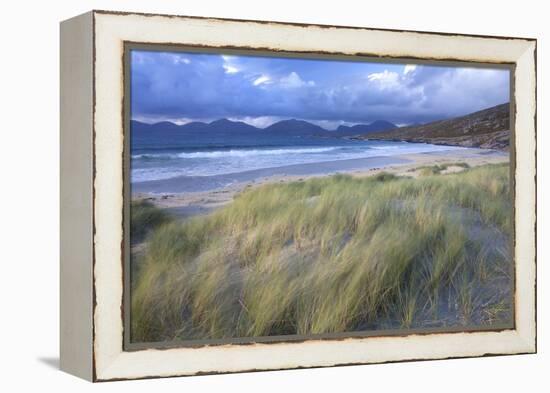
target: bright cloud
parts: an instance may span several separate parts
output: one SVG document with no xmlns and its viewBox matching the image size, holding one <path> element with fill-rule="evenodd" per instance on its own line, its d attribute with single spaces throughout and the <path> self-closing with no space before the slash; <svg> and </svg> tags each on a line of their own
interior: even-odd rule
<svg viewBox="0 0 550 393">
<path fill-rule="evenodd" d="M 222 66 L 224 69 L 226 74 L 234 74 L 239 72 L 240 70 L 236 64 L 237 58 L 233 56 L 223 55 L 221 56 L 224 62 Z"/>
<path fill-rule="evenodd" d="M 241 121 L 259 128 L 264 128 L 269 126 L 272 124 L 285 119 L 284 117 L 265 116 L 253 117 L 247 116 L 242 117 L 228 117 L 229 120 L 234 121 Z"/>
<path fill-rule="evenodd" d="M 223 67 L 224 68 L 226 73 L 229 74 L 233 74 L 239 72 L 239 69 L 237 67 L 229 65 L 230 64 L 224 64 Z"/>
<path fill-rule="evenodd" d="M 406 75 L 414 71 L 417 67 L 417 66 L 412 64 L 408 64 L 406 65 L 405 66 L 403 72 L 404 75 Z"/>
<path fill-rule="evenodd" d="M 312 81 L 307 81 L 307 82 L 301 79 L 300 76 L 295 72 L 293 71 L 289 74 L 281 78 L 280 81 L 281 86 L 288 88 L 297 88 L 305 86 L 314 86 L 316 82 Z"/>
<path fill-rule="evenodd" d="M 382 71 L 384 72 L 376 73 L 370 73 L 367 77 L 370 82 L 377 83 L 383 89 L 396 87 L 399 83 L 400 78 L 399 74 L 395 72 L 391 72 L 387 70 Z"/>
<path fill-rule="evenodd" d="M 272 82 L 270 77 L 266 75 L 261 75 L 261 76 L 255 79 L 254 78 L 253 84 L 254 86 L 258 86 L 262 84 L 267 84 Z"/>
</svg>

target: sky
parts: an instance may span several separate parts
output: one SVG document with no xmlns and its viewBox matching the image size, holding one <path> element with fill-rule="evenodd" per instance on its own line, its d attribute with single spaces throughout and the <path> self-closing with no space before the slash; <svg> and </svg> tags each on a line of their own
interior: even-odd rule
<svg viewBox="0 0 550 393">
<path fill-rule="evenodd" d="M 375 62 L 308 59 L 197 53 L 131 50 L 131 119 L 147 122 L 171 121 L 181 125 L 194 120 L 208 122 L 222 118 L 249 123 L 258 127 L 265 127 L 277 121 L 292 118 L 307 120 L 331 130 L 342 124 L 365 124 L 377 120 L 387 120 L 399 125 L 409 125 L 460 116 L 509 101 L 509 71 L 501 69 L 431 66 L 415 64 L 390 64 Z"/>
</svg>

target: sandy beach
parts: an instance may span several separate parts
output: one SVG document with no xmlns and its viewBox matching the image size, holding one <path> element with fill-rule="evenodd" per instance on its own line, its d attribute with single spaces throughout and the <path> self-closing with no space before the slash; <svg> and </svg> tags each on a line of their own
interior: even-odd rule
<svg viewBox="0 0 550 393">
<path fill-rule="evenodd" d="M 372 176 L 382 172 L 388 172 L 399 176 L 418 177 L 420 168 L 427 166 L 454 163 L 465 163 L 472 167 L 487 164 L 503 163 L 510 161 L 508 152 L 494 150 L 471 148 L 466 148 L 458 150 L 379 157 L 333 161 L 311 164 L 304 164 L 262 169 L 226 175 L 203 177 L 177 177 L 168 179 L 137 183 L 132 185 L 132 200 L 147 200 L 177 218 L 184 218 L 208 213 L 231 202 L 236 194 L 248 188 L 275 182 L 280 183 L 305 180 L 314 177 L 328 176 L 338 173 L 344 173 L 359 177 Z M 457 172 L 465 169 L 459 166 L 449 166 L 445 172 Z"/>
</svg>

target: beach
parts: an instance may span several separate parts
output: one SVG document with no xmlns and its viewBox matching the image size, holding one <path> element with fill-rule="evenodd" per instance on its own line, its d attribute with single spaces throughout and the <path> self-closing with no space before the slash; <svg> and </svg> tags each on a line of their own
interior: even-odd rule
<svg viewBox="0 0 550 393">
<path fill-rule="evenodd" d="M 360 177 L 373 176 L 381 172 L 387 172 L 402 177 L 417 177 L 423 167 L 435 165 L 462 163 L 472 167 L 488 164 L 504 163 L 509 161 L 509 154 L 505 151 L 471 148 L 456 149 L 407 154 L 330 161 L 282 166 L 210 176 L 181 176 L 132 184 L 132 200 L 146 200 L 177 218 L 182 219 L 211 212 L 231 202 L 236 194 L 248 189 L 269 183 L 285 183 L 319 177 L 329 176 L 339 173 Z M 445 169 L 445 173 L 462 171 L 465 167 L 452 165 Z"/>
<path fill-rule="evenodd" d="M 509 327 L 512 319 L 510 232 L 511 234 L 508 153 L 481 149 L 451 150 L 297 165 L 213 176 L 200 183 L 200 189 L 183 190 L 177 177 L 141 183 L 131 205 L 132 336 L 139 342 L 312 334 L 408 328 L 465 328 Z M 164 192 L 146 192 L 148 186 Z"/>
</svg>

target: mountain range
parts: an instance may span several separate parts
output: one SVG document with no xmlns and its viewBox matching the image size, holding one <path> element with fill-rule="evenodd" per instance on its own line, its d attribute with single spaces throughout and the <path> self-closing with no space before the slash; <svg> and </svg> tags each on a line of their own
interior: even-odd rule
<svg viewBox="0 0 550 393">
<path fill-rule="evenodd" d="M 240 121 L 233 121 L 226 119 L 220 119 L 209 123 L 201 122 L 192 122 L 181 125 L 166 121 L 150 124 L 133 120 L 131 122 L 131 131 L 138 134 L 155 132 L 184 133 L 202 133 L 207 132 L 214 135 L 242 135 L 264 133 L 293 136 L 334 136 L 338 137 L 349 136 L 393 129 L 398 128 L 395 124 L 383 120 L 379 120 L 369 124 L 359 124 L 352 126 L 339 126 L 336 130 L 331 131 L 312 123 L 302 120 L 293 119 L 283 120 L 264 128 L 259 128 Z"/>
<path fill-rule="evenodd" d="M 506 103 L 459 117 L 418 125 L 399 128 L 387 131 L 368 133 L 353 137 L 352 139 L 420 142 L 434 144 L 492 149 L 507 150 L 510 144 L 510 104 Z"/>
<path fill-rule="evenodd" d="M 210 135 L 219 137 L 234 136 L 271 136 L 275 135 L 288 136 L 346 137 L 352 139 L 418 142 L 443 145 L 450 145 L 505 150 L 509 148 L 510 140 L 510 104 L 506 103 L 463 116 L 421 124 L 399 127 L 392 123 L 384 120 L 378 120 L 368 124 L 359 124 L 351 126 L 340 125 L 336 130 L 330 131 L 318 125 L 302 120 L 292 119 L 282 120 L 264 128 L 259 128 L 241 121 L 233 121 L 226 119 L 215 120 L 209 123 L 201 122 L 192 122 L 181 125 L 166 121 L 150 124 L 131 120 L 131 131 L 136 135 L 149 135 L 156 133 L 175 135 L 190 135 L 197 136 L 206 133 Z"/>
</svg>

